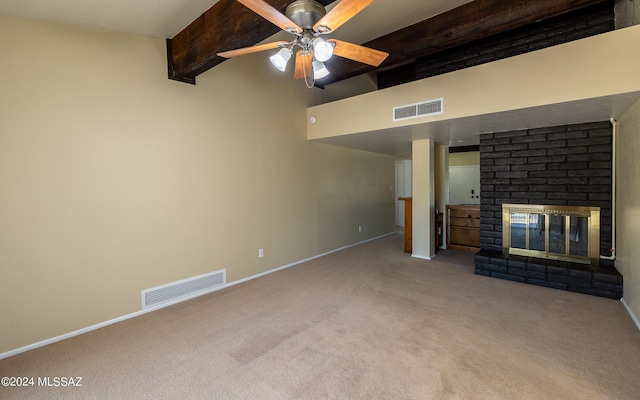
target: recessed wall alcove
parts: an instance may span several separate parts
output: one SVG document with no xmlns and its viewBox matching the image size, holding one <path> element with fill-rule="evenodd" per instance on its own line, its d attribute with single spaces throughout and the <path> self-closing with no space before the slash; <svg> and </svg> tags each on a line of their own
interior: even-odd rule
<svg viewBox="0 0 640 400">
<path fill-rule="evenodd" d="M 615 268 L 614 261 L 600 258 L 599 255 L 610 256 L 612 224 L 612 140 L 613 130 L 609 121 L 484 134 L 480 136 L 481 206 L 481 249 L 475 256 L 475 273 L 492 277 L 617 299 L 622 297 L 622 277 Z M 590 261 L 574 262 L 559 257 L 531 256 L 510 253 L 503 240 L 503 204 L 518 205 L 544 205 L 566 207 L 586 207 L 599 209 L 599 243 L 591 246 L 596 248 Z"/>
</svg>

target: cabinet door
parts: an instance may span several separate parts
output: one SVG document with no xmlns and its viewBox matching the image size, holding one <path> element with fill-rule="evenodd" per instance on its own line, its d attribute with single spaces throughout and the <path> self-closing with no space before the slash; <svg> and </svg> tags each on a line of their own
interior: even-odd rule
<svg viewBox="0 0 640 400">
<path fill-rule="evenodd" d="M 469 166 L 449 166 L 450 204 L 452 205 L 465 204 L 480 204 L 480 176 L 479 165 L 473 165 Z"/>
<path fill-rule="evenodd" d="M 459 227 L 453 227 L 453 225 L 450 229 L 450 236 L 451 234 L 450 243 L 455 244 L 474 247 L 480 247 L 480 230 L 471 228 Z"/>
</svg>

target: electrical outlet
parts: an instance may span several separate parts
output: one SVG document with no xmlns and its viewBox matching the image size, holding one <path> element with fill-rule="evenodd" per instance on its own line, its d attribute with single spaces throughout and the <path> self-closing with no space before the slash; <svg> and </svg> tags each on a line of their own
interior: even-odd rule
<svg viewBox="0 0 640 400">
<path fill-rule="evenodd" d="M 258 250 L 258 254 L 259 258 L 265 257 L 264 256 L 264 248 L 263 250 L 262 248 Z"/>
<path fill-rule="evenodd" d="M 358 230 L 360 232 L 362 232 L 362 227 L 363 226 L 359 225 Z"/>
</svg>

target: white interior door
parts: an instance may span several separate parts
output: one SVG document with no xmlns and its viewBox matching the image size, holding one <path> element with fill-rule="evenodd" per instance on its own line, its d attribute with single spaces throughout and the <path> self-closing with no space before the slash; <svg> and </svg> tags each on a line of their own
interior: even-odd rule
<svg viewBox="0 0 640 400">
<path fill-rule="evenodd" d="M 412 167 L 411 160 L 403 160 L 401 161 L 396 161 L 395 166 L 395 181 L 396 195 L 395 193 L 396 203 L 396 226 L 404 227 L 405 211 L 404 213 L 405 202 L 396 199 L 403 197 L 412 197 Z"/>
<path fill-rule="evenodd" d="M 403 173 L 402 163 L 400 161 L 396 161 L 395 166 L 395 195 L 396 201 L 395 224 L 397 226 L 404 226 L 404 201 L 398 200 L 398 198 L 403 197 L 403 187 L 404 182 Z"/>
</svg>

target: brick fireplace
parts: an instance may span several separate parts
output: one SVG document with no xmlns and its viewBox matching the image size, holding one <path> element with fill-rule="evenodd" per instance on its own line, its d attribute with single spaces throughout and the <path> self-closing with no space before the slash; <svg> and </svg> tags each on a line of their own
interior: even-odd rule
<svg viewBox="0 0 640 400">
<path fill-rule="evenodd" d="M 593 245 L 596 254 L 610 256 L 612 217 L 612 128 L 610 122 L 602 122 L 483 134 L 480 138 L 481 204 L 480 250 L 475 256 L 475 273 L 488 276 L 617 299 L 622 298 L 622 277 L 615 268 L 613 261 L 593 257 L 590 263 L 509 254 L 509 249 L 503 246 L 503 204 L 516 205 L 542 205 L 568 207 L 586 207 L 599 209 L 599 243 Z"/>
</svg>

